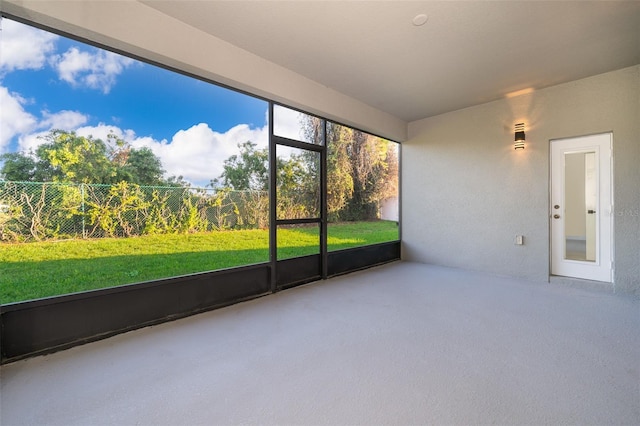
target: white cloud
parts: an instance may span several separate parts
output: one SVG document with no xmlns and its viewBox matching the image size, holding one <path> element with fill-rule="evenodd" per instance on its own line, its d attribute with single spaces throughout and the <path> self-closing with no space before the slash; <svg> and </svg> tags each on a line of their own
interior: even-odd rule
<svg viewBox="0 0 640 426">
<path fill-rule="evenodd" d="M 49 129 L 71 130 L 86 123 L 89 118 L 85 115 L 76 111 L 63 110 L 55 113 L 50 113 L 46 111 L 43 112 L 43 120 L 40 122 L 39 127 Z"/>
<path fill-rule="evenodd" d="M 200 123 L 177 132 L 169 139 L 157 140 L 149 136 L 138 136 L 133 129 L 123 129 L 118 126 L 101 123 L 95 126 L 86 125 L 88 117 L 80 112 L 64 110 L 53 113 L 44 110 L 40 118 L 25 112 L 22 106 L 26 101 L 15 94 L 9 94 L 6 88 L 0 87 L 0 99 L 2 103 L 2 131 L 1 140 L 5 146 L 12 137 L 18 136 L 19 151 L 34 150 L 46 140 L 42 139 L 53 129 L 74 131 L 81 136 L 97 138 L 106 141 L 109 134 L 113 134 L 129 143 L 135 148 L 148 147 L 159 157 L 166 172 L 166 176 L 181 176 L 195 186 L 203 186 L 222 174 L 224 161 L 232 155 L 239 153 L 238 145 L 248 141 L 255 143 L 259 149 L 268 147 L 268 126 L 253 128 L 246 124 L 239 124 L 223 133 L 212 130 L 207 123 Z M 293 137 L 299 126 L 299 113 L 290 113 L 277 116 L 282 129 L 288 129 L 286 136 Z M 295 150 L 279 146 L 278 155 L 287 157 Z"/>
<path fill-rule="evenodd" d="M 160 143 L 150 143 L 148 138 L 133 145 L 148 146 L 159 156 L 168 175 L 182 175 L 186 180 L 199 185 L 206 184 L 212 179 L 219 177 L 223 170 L 223 162 L 232 155 L 239 153 L 238 144 L 249 140 L 261 146 L 267 146 L 267 128 L 252 129 L 245 124 L 238 125 L 223 133 L 214 132 L 206 123 L 200 123 L 186 130 L 181 130 L 174 135 L 170 143 L 164 141 Z"/>
<path fill-rule="evenodd" d="M 47 141 L 43 138 L 50 132 L 46 131 L 41 131 L 39 132 L 24 134 L 19 137 L 18 144 L 18 151 L 23 152 L 28 152 L 35 151 L 39 145 L 40 146 Z"/>
<path fill-rule="evenodd" d="M 87 120 L 87 116 L 75 111 L 61 111 L 54 114 L 43 112 L 43 119 L 39 122 L 32 116 L 29 129 L 40 131 L 22 134 L 19 140 L 20 150 L 26 151 L 35 149 L 45 141 L 41 138 L 47 135 L 51 129 L 73 130 L 80 136 L 97 138 L 106 141 L 109 134 L 113 134 L 117 137 L 128 142 L 134 148 L 146 147 L 152 150 L 161 160 L 166 176 L 181 176 L 195 186 L 204 186 L 222 174 L 224 161 L 232 155 L 239 153 L 238 145 L 248 141 L 254 142 L 259 150 L 268 146 L 268 126 L 253 128 L 246 124 L 239 124 L 223 133 L 214 131 L 205 123 L 199 123 L 187 129 L 180 130 L 174 134 L 170 140 L 157 140 L 148 136 L 139 136 L 132 130 L 102 123 L 96 126 L 82 126 Z M 288 147 L 279 147 L 278 155 L 286 157 L 290 154 Z"/>
<path fill-rule="evenodd" d="M 76 133 L 81 136 L 88 137 L 92 137 L 95 139 L 99 139 L 106 141 L 108 135 L 113 134 L 117 136 L 120 139 L 130 142 L 136 139 L 135 133 L 131 130 L 123 130 L 116 126 L 107 125 L 101 122 L 98 126 L 86 126 L 75 129 Z"/>
<path fill-rule="evenodd" d="M 51 63 L 58 73 L 59 78 L 67 82 L 75 87 L 87 87 L 93 89 L 101 90 L 104 94 L 108 94 L 116 82 L 116 77 L 126 68 L 134 64 L 134 60 L 111 52 L 95 49 L 94 54 L 86 51 L 80 51 L 77 47 L 73 47 L 61 55 L 56 55 L 51 58 Z"/>
<path fill-rule="evenodd" d="M 291 139 L 305 141 L 303 129 L 301 124 L 305 114 L 299 112 L 292 109 L 276 105 L 274 108 L 274 134 Z"/>
<path fill-rule="evenodd" d="M 42 111 L 42 118 L 33 125 L 31 130 L 35 129 L 39 130 L 32 133 L 22 132 L 18 140 L 18 150 L 24 152 L 34 151 L 40 145 L 46 142 L 44 138 L 52 130 L 61 130 L 70 131 L 75 130 L 78 126 L 87 122 L 88 117 L 79 112 L 74 111 L 63 110 L 55 113 L 50 113 L 46 111 Z"/>
<path fill-rule="evenodd" d="M 56 35 L 30 27 L 8 19 L 2 19 L 2 29 L 0 39 L 0 73 L 23 69 L 38 69 L 43 67 L 46 61 L 47 55 L 54 51 Z"/>
<path fill-rule="evenodd" d="M 205 123 L 200 123 L 187 129 L 176 132 L 170 141 L 165 140 L 159 141 L 149 137 L 138 137 L 133 130 L 124 130 L 117 127 L 103 124 L 96 126 L 81 127 L 76 130 L 77 134 L 85 137 L 90 136 L 106 140 L 107 135 L 111 133 L 128 142 L 135 148 L 148 147 L 159 157 L 166 172 L 166 176 L 181 176 L 196 186 L 204 186 L 212 179 L 219 177 L 223 170 L 223 162 L 232 155 L 239 153 L 238 144 L 251 141 L 257 144 L 259 148 L 266 147 L 268 142 L 268 127 L 258 128 L 251 128 L 245 124 L 240 124 L 223 133 L 216 132 Z"/>
<path fill-rule="evenodd" d="M 14 136 L 31 131 L 35 127 L 37 122 L 36 117 L 24 110 L 23 106 L 26 101 L 17 94 L 9 92 L 7 88 L 0 86 L 0 154 L 4 152 L 6 147 Z"/>
<path fill-rule="evenodd" d="M 308 115 L 289 108 L 276 105 L 274 108 L 274 135 L 296 140 L 309 142 L 308 138 L 305 136 L 303 122 Z M 293 155 L 297 155 L 301 153 L 300 149 L 281 145 L 277 147 L 277 156 L 280 158 L 289 158 Z"/>
<path fill-rule="evenodd" d="M 95 126 L 76 127 L 87 122 L 87 116 L 75 111 L 61 111 L 53 114 L 47 112 L 43 112 L 43 120 L 31 127 L 38 130 L 30 133 L 25 133 L 21 134 L 18 140 L 18 151 L 23 152 L 35 151 L 37 147 L 47 142 L 46 137 L 53 130 L 75 131 L 78 135 L 86 137 L 91 136 L 96 139 L 107 140 L 107 135 L 114 133 L 121 139 L 129 141 L 136 138 L 132 131 L 124 132 L 119 128 L 102 124 Z"/>
</svg>

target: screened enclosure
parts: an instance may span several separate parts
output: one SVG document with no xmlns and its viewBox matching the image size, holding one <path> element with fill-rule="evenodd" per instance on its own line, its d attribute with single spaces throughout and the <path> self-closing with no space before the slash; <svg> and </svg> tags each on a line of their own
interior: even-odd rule
<svg viewBox="0 0 640 426">
<path fill-rule="evenodd" d="M 20 122 L 4 135 L 0 151 L 0 299 L 2 306 L 2 361 L 59 349 L 143 326 L 245 300 L 301 284 L 400 259 L 399 194 L 399 144 L 359 130 L 198 78 L 62 35 L 5 18 L 0 42 L 5 52 L 20 44 L 35 43 L 43 59 L 11 63 L 11 54 L 1 81 L 5 104 L 15 108 Z"/>
</svg>

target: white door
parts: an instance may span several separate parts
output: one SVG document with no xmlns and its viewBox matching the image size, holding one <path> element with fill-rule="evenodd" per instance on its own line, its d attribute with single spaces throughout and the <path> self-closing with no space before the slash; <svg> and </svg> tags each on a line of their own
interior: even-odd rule
<svg viewBox="0 0 640 426">
<path fill-rule="evenodd" d="M 551 209 L 550 213 L 551 229 L 551 274 L 612 283 L 612 237 L 613 217 L 612 213 L 611 164 L 612 137 L 611 133 L 602 134 L 551 141 Z"/>
</svg>

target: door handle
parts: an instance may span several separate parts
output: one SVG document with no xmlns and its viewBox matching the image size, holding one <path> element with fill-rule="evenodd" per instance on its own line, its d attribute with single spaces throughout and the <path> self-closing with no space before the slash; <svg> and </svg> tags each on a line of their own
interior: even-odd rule
<svg viewBox="0 0 640 426">
<path fill-rule="evenodd" d="M 560 217 L 560 215 L 556 214 L 554 214 L 553 217 L 555 219 L 559 219 Z"/>
<path fill-rule="evenodd" d="M 587 209 L 587 213 L 590 214 L 594 214 L 597 212 L 594 210 L 589 209 L 588 211 Z"/>
</svg>

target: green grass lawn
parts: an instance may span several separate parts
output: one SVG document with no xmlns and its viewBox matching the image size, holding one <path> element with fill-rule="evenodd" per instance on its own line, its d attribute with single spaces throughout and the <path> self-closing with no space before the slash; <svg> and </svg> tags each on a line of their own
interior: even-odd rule
<svg viewBox="0 0 640 426">
<path fill-rule="evenodd" d="M 268 261 L 268 230 L 242 230 L 180 235 L 159 235 L 114 239 L 77 240 L 15 244 L 0 244 L 0 304 L 8 303 L 182 275 Z M 330 224 L 328 231 L 328 246 L 330 251 L 399 239 L 396 222 L 385 221 Z M 317 225 L 300 228 L 278 229 L 278 258 L 282 259 L 309 254 L 318 253 L 319 232 Z"/>
</svg>

